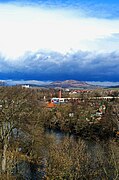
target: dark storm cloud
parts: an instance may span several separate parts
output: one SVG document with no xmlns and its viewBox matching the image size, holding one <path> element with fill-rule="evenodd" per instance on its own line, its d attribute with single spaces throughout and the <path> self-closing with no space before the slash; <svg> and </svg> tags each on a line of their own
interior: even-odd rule
<svg viewBox="0 0 119 180">
<path fill-rule="evenodd" d="M 15 61 L 9 61 L 1 57 L 0 62 L 0 72 L 1 78 L 23 79 L 28 80 L 34 79 L 39 80 L 57 80 L 72 79 L 76 79 L 90 81 L 119 81 L 119 53 L 115 52 L 102 54 L 97 54 L 89 52 L 84 52 L 80 51 L 63 55 L 59 53 L 55 52 L 50 52 L 40 51 L 36 53 L 26 53 L 23 57 L 18 59 Z"/>
</svg>

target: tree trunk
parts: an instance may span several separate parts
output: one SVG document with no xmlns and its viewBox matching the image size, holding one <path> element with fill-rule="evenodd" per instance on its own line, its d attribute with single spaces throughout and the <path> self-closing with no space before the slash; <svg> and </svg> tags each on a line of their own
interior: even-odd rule
<svg viewBox="0 0 119 180">
<path fill-rule="evenodd" d="M 6 154 L 8 145 L 6 144 L 8 143 L 5 143 L 3 148 L 3 152 L 2 163 L 2 172 L 6 172 L 6 170 L 7 158 Z"/>
</svg>

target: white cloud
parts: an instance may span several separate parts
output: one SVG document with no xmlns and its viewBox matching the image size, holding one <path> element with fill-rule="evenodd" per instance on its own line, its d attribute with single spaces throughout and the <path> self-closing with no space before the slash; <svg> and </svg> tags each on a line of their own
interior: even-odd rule
<svg viewBox="0 0 119 180">
<path fill-rule="evenodd" d="M 22 7 L 14 5 L 0 5 L 0 52 L 9 57 L 15 58 L 23 54 L 27 51 L 36 51 L 39 49 L 46 49 L 58 51 L 63 53 L 70 50 L 71 48 L 75 50 L 82 49 L 80 50 L 97 51 L 108 51 L 119 50 L 119 42 L 116 42 L 116 45 L 113 43 L 113 46 L 109 45 L 111 42 L 114 42 L 112 34 L 119 33 L 119 20 L 113 20 L 90 18 L 79 16 L 69 10 L 65 11 L 60 9 L 54 10 L 43 9 L 39 7 L 32 7 L 24 6 Z"/>
</svg>

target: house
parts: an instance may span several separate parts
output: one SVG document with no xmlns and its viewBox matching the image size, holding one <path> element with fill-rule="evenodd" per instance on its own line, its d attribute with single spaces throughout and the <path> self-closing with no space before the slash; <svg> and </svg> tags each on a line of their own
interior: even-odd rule
<svg viewBox="0 0 119 180">
<path fill-rule="evenodd" d="M 30 88 L 30 85 L 22 85 L 22 88 Z"/>
<path fill-rule="evenodd" d="M 65 102 L 65 98 L 55 98 L 57 97 L 51 99 L 51 101 L 52 103 L 57 104 L 64 103 Z"/>
</svg>

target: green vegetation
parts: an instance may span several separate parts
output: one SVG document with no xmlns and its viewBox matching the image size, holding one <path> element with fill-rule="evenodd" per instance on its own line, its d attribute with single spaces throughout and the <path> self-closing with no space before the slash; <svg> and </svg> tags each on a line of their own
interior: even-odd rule
<svg viewBox="0 0 119 180">
<path fill-rule="evenodd" d="M 54 108 L 47 108 L 46 102 L 51 96 L 51 91 L 55 97 L 57 94 L 57 90 L 31 89 L 23 89 L 20 87 L 1 87 L 0 90 L 0 157 L 1 161 L 0 168 L 0 179 L 26 179 L 30 180 L 35 179 L 58 180 L 62 179 L 69 180 L 85 179 L 89 180 L 96 179 L 119 179 L 119 144 L 118 139 L 113 138 L 114 133 L 118 128 L 119 106 L 118 100 L 114 99 L 110 100 L 92 100 L 89 98 L 100 94 L 102 95 L 107 93 L 105 91 L 101 92 L 101 89 L 99 92 L 93 91 L 87 94 L 78 94 L 81 96 L 81 100 L 71 100 L 67 103 L 58 105 Z M 47 133 L 47 129 L 60 130 L 60 133 L 64 132 L 67 134 L 58 139 L 51 133 Z M 68 97 L 68 93 L 63 92 L 64 96 Z M 43 99 L 45 95 L 46 99 Z"/>
</svg>

